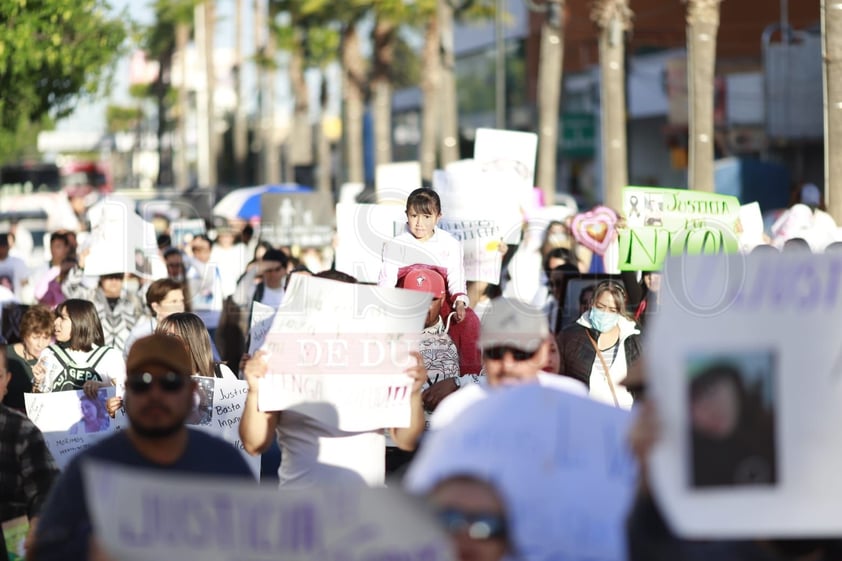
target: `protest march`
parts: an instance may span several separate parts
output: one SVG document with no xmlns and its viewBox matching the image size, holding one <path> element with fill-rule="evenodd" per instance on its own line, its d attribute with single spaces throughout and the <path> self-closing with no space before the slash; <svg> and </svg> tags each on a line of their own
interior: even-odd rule
<svg viewBox="0 0 842 561">
<path fill-rule="evenodd" d="M 479 128 L 473 158 L 448 164 L 424 187 L 415 162 L 378 167 L 376 201 L 335 203 L 322 192 L 258 192 L 259 220 L 146 219 L 122 199 L 105 197 L 89 210 L 84 228 L 49 232 L 44 239 L 45 263 L 16 252 L 14 236 L 0 233 L 0 278 L 13 297 L 3 305 L 0 356 L 0 516 L 6 559 L 446 561 L 842 560 L 842 498 L 835 500 L 842 455 L 834 452 L 842 392 L 842 353 L 837 328 L 842 312 L 842 232 L 817 232 L 808 221 L 823 211 L 815 204 L 796 203 L 767 230 L 757 205 L 728 195 L 646 186 L 627 186 L 621 208 L 542 205 L 534 193 L 537 134 Z"/>
</svg>

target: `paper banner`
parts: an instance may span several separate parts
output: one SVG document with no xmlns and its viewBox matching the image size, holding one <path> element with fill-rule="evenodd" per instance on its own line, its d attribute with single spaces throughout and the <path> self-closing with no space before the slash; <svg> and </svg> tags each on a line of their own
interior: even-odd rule
<svg viewBox="0 0 842 561">
<path fill-rule="evenodd" d="M 330 245 L 333 239 L 335 219 L 331 194 L 320 192 L 310 192 L 308 193 L 268 193 L 261 196 L 261 214 L 260 237 L 274 246 L 284 246 L 321 247 Z"/>
<path fill-rule="evenodd" d="M 273 307 L 253 300 L 251 314 L 251 324 L 249 330 L 249 345 L 248 354 L 253 355 L 258 349 L 264 345 L 266 337 L 271 327 L 276 309 Z"/>
<path fill-rule="evenodd" d="M 59 468 L 63 469 L 77 453 L 89 447 L 101 439 L 127 426 L 128 421 L 123 410 L 118 410 L 115 419 L 110 418 L 106 409 L 106 400 L 116 395 L 116 387 L 108 387 L 100 390 L 96 400 L 91 400 L 80 390 L 43 393 L 30 393 L 24 394 L 27 415 L 43 434 L 45 441 Z"/>
<path fill-rule="evenodd" d="M 477 128 L 476 133 L 474 151 L 474 159 L 482 165 L 492 169 L 503 168 L 515 170 L 522 184 L 530 190 L 534 187 L 535 166 L 537 153 L 538 135 L 534 133 L 484 128 Z"/>
<path fill-rule="evenodd" d="M 415 291 L 345 283 L 302 275 L 294 275 L 262 348 L 268 352 L 269 373 L 260 380 L 258 406 L 261 411 L 294 410 L 346 431 L 363 431 L 408 426 L 412 380 L 403 372 L 415 363 L 409 353 L 417 348 L 431 299 L 429 294 Z"/>
<path fill-rule="evenodd" d="M 502 259 L 500 248 L 502 238 L 500 229 L 496 222 L 488 220 L 450 220 L 442 219 L 439 223 L 439 227 L 453 236 L 462 243 L 463 259 L 466 280 L 477 281 L 483 281 L 493 284 L 499 284 Z"/>
<path fill-rule="evenodd" d="M 651 485 L 672 529 L 686 537 L 725 538 L 797 538 L 838 535 L 842 530 L 842 491 L 838 484 L 842 455 L 838 452 L 839 427 L 842 422 L 842 358 L 839 341 L 839 319 L 842 315 L 842 256 L 791 253 L 738 256 L 701 256 L 667 260 L 661 287 L 659 311 L 651 319 L 647 336 L 648 376 L 647 391 L 657 408 L 661 438 L 650 459 Z"/>
<path fill-rule="evenodd" d="M 336 205 L 337 230 L 336 269 L 352 275 L 360 282 L 377 283 L 381 268 L 383 244 L 401 232 L 406 222 L 406 216 L 403 207 L 394 205 L 350 204 L 340 203 Z"/>
<path fill-rule="evenodd" d="M 635 488 L 635 465 L 626 445 L 629 413 L 558 389 L 530 384 L 487 391 L 488 395 L 461 412 L 453 422 L 429 434 L 406 475 L 403 483 L 414 493 L 426 493 L 450 477 L 473 476 L 492 484 L 504 501 L 509 523 L 509 538 L 520 559 L 552 559 L 626 561 L 625 521 Z"/>
<path fill-rule="evenodd" d="M 205 561 L 232 561 L 246 559 L 253 561 L 321 561 L 325 560 L 366 561 L 393 559 L 408 559 L 430 561 L 450 561 L 454 559 L 448 540 L 423 505 L 394 489 L 357 487 L 333 487 L 298 489 L 267 489 L 230 479 L 208 478 L 123 468 L 91 462 L 84 467 L 85 486 L 95 532 L 110 558 L 125 560 L 158 559 L 201 559 Z"/>
<path fill-rule="evenodd" d="M 230 443 L 239 450 L 258 480 L 260 475 L 260 456 L 252 456 L 245 452 L 244 448 L 239 435 L 239 426 L 248 390 L 246 381 L 195 376 L 192 378 L 198 382 L 197 392 L 194 396 L 194 408 L 186 424 L 214 435 Z"/>
<path fill-rule="evenodd" d="M 736 228 L 741 204 L 736 197 L 689 190 L 659 188 L 655 187 L 625 187 L 623 194 L 623 209 L 628 227 L 620 231 L 618 242 L 620 257 L 619 270 L 638 270 L 647 271 L 660 270 L 666 257 L 670 255 L 714 253 L 737 253 L 739 249 Z"/>
</svg>

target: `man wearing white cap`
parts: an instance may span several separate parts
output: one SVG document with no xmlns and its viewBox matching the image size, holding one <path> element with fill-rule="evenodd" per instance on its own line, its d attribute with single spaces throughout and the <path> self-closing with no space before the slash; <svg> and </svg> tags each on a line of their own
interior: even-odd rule
<svg viewBox="0 0 842 561">
<path fill-rule="evenodd" d="M 530 383 L 534 383 L 583 396 L 587 395 L 586 389 L 575 380 L 542 371 L 542 367 L 547 363 L 550 334 L 546 317 L 540 309 L 520 301 L 506 298 L 492 299 L 489 310 L 484 317 L 479 342 L 483 357 L 486 384 L 468 384 L 442 401 L 431 418 L 430 429 L 436 430 L 451 422 L 473 403 L 485 397 L 491 388 Z"/>
</svg>

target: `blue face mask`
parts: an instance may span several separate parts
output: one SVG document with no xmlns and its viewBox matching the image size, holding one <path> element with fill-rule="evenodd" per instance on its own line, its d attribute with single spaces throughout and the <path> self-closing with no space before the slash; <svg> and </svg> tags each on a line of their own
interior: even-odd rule
<svg viewBox="0 0 842 561">
<path fill-rule="evenodd" d="M 588 315 L 588 318 L 593 328 L 602 333 L 609 331 L 615 326 L 616 326 L 619 320 L 619 313 L 602 311 L 595 308 L 591 308 Z"/>
</svg>

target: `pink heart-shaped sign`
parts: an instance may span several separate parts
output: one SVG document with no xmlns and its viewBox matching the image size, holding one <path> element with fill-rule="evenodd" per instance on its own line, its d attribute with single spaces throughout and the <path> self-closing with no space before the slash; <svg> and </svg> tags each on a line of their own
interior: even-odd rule
<svg viewBox="0 0 842 561">
<path fill-rule="evenodd" d="M 617 237 L 616 225 L 618 218 L 616 213 L 610 208 L 603 206 L 598 206 L 587 212 L 578 214 L 574 217 L 571 227 L 573 235 L 578 242 L 599 255 L 603 255 L 612 241 Z"/>
</svg>

